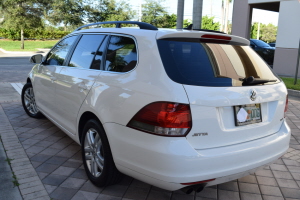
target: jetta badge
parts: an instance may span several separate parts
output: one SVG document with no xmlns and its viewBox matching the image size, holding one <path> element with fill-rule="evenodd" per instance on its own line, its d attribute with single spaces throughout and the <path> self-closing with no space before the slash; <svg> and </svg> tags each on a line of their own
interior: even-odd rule
<svg viewBox="0 0 300 200">
<path fill-rule="evenodd" d="M 256 97 L 257 94 L 255 90 L 251 90 L 250 95 L 250 99 L 253 101 L 255 101 L 257 96 Z"/>
</svg>

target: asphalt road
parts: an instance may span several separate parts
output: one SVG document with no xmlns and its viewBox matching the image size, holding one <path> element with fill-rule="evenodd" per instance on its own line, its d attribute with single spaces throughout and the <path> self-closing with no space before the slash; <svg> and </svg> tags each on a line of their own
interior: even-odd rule
<svg viewBox="0 0 300 200">
<path fill-rule="evenodd" d="M 26 54 L 27 55 L 17 55 L 19 54 L 11 55 L 5 54 L 1 52 L 0 53 L 0 82 L 26 82 L 26 80 L 27 76 L 31 69 L 33 65 L 29 61 L 30 55 Z"/>
</svg>

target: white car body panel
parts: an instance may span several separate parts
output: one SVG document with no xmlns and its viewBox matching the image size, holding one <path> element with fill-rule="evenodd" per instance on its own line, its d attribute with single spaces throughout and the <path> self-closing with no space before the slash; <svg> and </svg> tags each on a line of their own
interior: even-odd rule
<svg viewBox="0 0 300 200">
<path fill-rule="evenodd" d="M 104 124 L 105 131 L 110 132 L 108 136 L 110 143 L 114 160 L 118 169 L 122 172 L 131 170 L 130 176 L 137 178 L 141 175 L 149 177 L 148 183 L 153 184 L 153 178 L 157 182 L 165 182 L 159 186 L 168 190 L 176 190 L 184 187 L 180 183 L 194 182 L 216 178 L 215 182 L 208 183 L 211 185 L 217 184 L 223 182 L 218 178 L 227 177 L 225 180 L 229 181 L 227 176 L 233 175 L 241 173 L 242 175 L 238 177 L 234 176 L 234 178 L 239 178 L 257 168 L 269 164 L 279 158 L 287 151 L 290 138 L 290 130 L 285 121 L 278 132 L 272 135 L 259 139 L 239 144 L 216 148 L 201 150 L 194 149 L 186 138 L 172 138 L 152 135 L 135 130 L 129 128 L 115 123 L 108 123 Z"/>
<path fill-rule="evenodd" d="M 102 123 L 111 122 L 116 122 L 125 126 L 129 121 L 141 108 L 150 103 L 157 101 L 169 101 L 174 102 L 189 103 L 189 102 L 184 89 L 182 85 L 176 83 L 169 79 L 163 68 L 160 59 L 152 59 L 155 58 L 159 58 L 159 56 L 155 42 L 148 39 L 148 38 L 141 34 L 135 36 L 137 43 L 138 41 L 139 58 L 138 65 L 135 69 L 130 72 L 124 73 L 119 73 L 104 71 L 99 76 L 86 100 L 82 106 L 78 116 L 80 121 L 80 117 L 85 110 L 93 111 L 99 118 Z M 150 77 L 160 77 L 154 81 Z M 150 72 L 152 76 L 148 76 Z M 100 102 L 106 102 L 104 104 Z"/>
<path fill-rule="evenodd" d="M 81 106 L 84 100 L 101 72 L 100 70 L 93 70 L 78 68 L 73 67 L 61 66 L 61 72 L 58 77 L 56 82 L 56 91 L 55 104 L 57 108 L 55 120 L 71 133 L 75 135 L 77 132 L 77 121 L 76 123 L 78 113 Z"/>
<path fill-rule="evenodd" d="M 287 91 L 283 83 L 270 85 L 246 87 L 205 87 L 184 85 L 189 98 L 193 121 L 193 125 L 191 130 L 187 136 L 187 139 L 194 148 L 199 149 L 213 148 L 236 144 L 264 137 L 276 133 L 280 128 L 283 122 L 284 116 L 283 112 L 285 107 Z M 262 122 L 243 126 L 236 126 L 235 122 L 233 106 L 249 104 L 257 104 L 257 103 L 261 104 L 262 116 Z M 252 89 L 256 91 L 257 97 L 253 102 L 250 98 Z M 198 133 L 205 133 L 205 135 L 200 135 L 194 136 Z"/>
<path fill-rule="evenodd" d="M 238 36 L 223 34 L 211 32 L 207 32 L 188 30 L 183 30 L 179 31 L 175 29 L 160 29 L 162 30 L 157 33 L 156 39 L 176 38 L 201 38 L 202 35 L 209 35 L 222 36 L 229 37 L 232 39 L 229 41 L 246 45 L 250 45 L 250 44 L 249 40 L 246 39 Z"/>
<path fill-rule="evenodd" d="M 138 51 L 138 58 L 137 65 L 133 70 L 124 73 L 96 70 L 48 66 L 41 71 L 41 67 L 36 66 L 29 76 L 33 84 L 37 104 L 41 111 L 71 137 L 80 144 L 79 125 L 84 114 L 88 112 L 96 116 L 102 124 L 107 136 L 116 167 L 122 172 L 140 180 L 168 190 L 176 190 L 186 186 L 180 183 L 187 183 L 213 179 L 208 185 L 213 185 L 236 179 L 254 172 L 259 167 L 270 164 L 283 155 L 287 151 L 290 138 L 290 130 L 284 118 L 284 114 L 287 92 L 283 82 L 268 85 L 237 87 L 208 87 L 185 85 L 175 82 L 169 78 L 161 60 L 157 45 L 157 39 L 185 37 L 193 37 L 200 38 L 206 32 L 166 30 L 154 31 L 125 28 L 111 28 L 99 29 L 95 28 L 74 32 L 74 34 L 86 33 L 114 35 L 127 35 L 135 39 Z M 133 129 L 126 126 L 135 114 L 148 104 L 161 101 L 189 104 L 192 117 L 192 127 L 187 135 L 182 137 L 172 137 L 160 136 Z M 262 111 L 262 122 L 238 127 L 234 123 L 233 105 L 260 103 Z M 233 41 L 238 43 L 249 44 L 249 40 L 231 35 Z M 258 93 L 255 101 L 250 100 L 250 92 L 253 88 Z M 208 136 L 192 136 L 196 133 L 208 133 Z M 54 84 L 51 80 L 51 75 L 55 77 Z M 221 35 L 216 33 L 208 33 L 214 35 Z"/>
<path fill-rule="evenodd" d="M 36 102 L 40 110 L 41 110 L 46 113 L 51 117 L 55 117 L 55 116 L 57 112 L 57 108 L 55 102 L 55 95 L 56 97 L 55 90 L 55 81 L 61 69 L 61 68 L 58 67 L 54 65 L 44 65 L 35 66 L 34 71 L 31 71 L 33 79 L 34 79 L 33 83 L 34 91 L 36 99 Z"/>
</svg>

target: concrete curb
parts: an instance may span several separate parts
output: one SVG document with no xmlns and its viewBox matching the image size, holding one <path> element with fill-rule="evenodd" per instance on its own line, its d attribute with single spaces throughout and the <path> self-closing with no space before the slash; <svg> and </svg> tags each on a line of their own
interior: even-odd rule
<svg viewBox="0 0 300 200">
<path fill-rule="evenodd" d="M 0 47 L 0 51 L 3 53 L 8 54 L 17 54 L 28 55 L 32 55 L 40 53 L 40 54 L 44 54 L 48 52 L 49 51 L 51 50 L 49 49 L 38 49 L 38 51 L 29 51 L 23 52 L 19 51 L 21 52 L 15 51 L 7 51 L 1 48 Z"/>
<path fill-rule="evenodd" d="M 0 133 L 3 145 L 6 152 L 7 156 L 11 161 L 11 167 L 16 177 L 18 182 L 20 185 L 18 187 L 23 199 L 26 200 L 36 199 L 43 200 L 50 199 L 49 195 L 40 179 L 27 154 L 19 140 L 19 139 L 13 128 L 2 107 L 0 104 L 0 112 L 1 126 Z"/>
<path fill-rule="evenodd" d="M 33 51 L 28 52 L 30 51 L 24 52 L 11 51 L 7 51 L 1 48 L 0 47 L 0 51 L 7 54 L 33 54 L 37 52 L 31 52 Z"/>
<path fill-rule="evenodd" d="M 1 176 L 0 195 L 0 199 L 22 199 L 22 197 L 19 189 L 17 180 L 13 177 L 15 177 L 12 171 L 11 172 L 10 162 L 11 160 L 7 158 L 7 156 L 1 140 L 0 141 L 0 156 L 1 160 L 0 161 L 1 169 L 1 173 L 0 178 Z M 3 129 L 3 127 L 0 128 Z"/>
<path fill-rule="evenodd" d="M 300 97 L 300 91 L 296 90 L 288 89 L 288 95 L 296 97 Z"/>
</svg>

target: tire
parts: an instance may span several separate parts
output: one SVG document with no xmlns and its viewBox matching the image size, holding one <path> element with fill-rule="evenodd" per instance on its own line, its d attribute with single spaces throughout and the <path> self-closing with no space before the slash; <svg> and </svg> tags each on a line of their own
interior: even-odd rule
<svg viewBox="0 0 300 200">
<path fill-rule="evenodd" d="M 21 97 L 22 103 L 24 109 L 27 114 L 28 115 L 33 118 L 42 118 L 43 116 L 43 115 L 39 110 L 36 104 L 35 99 L 35 98 L 32 85 L 31 83 L 26 83 L 23 88 L 22 91 Z"/>
<path fill-rule="evenodd" d="M 117 169 L 114 163 L 108 140 L 105 132 L 103 128 L 99 122 L 94 119 L 90 119 L 85 125 L 83 129 L 81 141 L 82 158 L 85 170 L 87 175 L 91 182 L 97 186 L 102 187 L 114 184 L 120 181 L 122 177 L 122 175 Z"/>
</svg>

